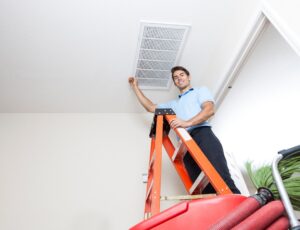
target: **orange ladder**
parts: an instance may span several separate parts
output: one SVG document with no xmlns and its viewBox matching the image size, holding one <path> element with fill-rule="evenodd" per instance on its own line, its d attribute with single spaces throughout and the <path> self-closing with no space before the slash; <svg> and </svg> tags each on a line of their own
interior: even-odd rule
<svg viewBox="0 0 300 230">
<path fill-rule="evenodd" d="M 176 128 L 174 130 L 180 140 L 179 145 L 176 149 L 169 138 L 170 123 L 176 116 L 172 109 L 156 109 L 155 114 L 150 133 L 151 141 L 150 155 L 148 172 L 148 176 L 146 194 L 144 216 L 147 219 L 160 212 L 160 202 L 161 180 L 162 158 L 162 147 L 163 145 L 177 172 L 183 183 L 188 194 L 196 194 L 201 193 L 207 184 L 210 182 L 218 195 L 225 194 L 232 194 L 232 192 L 202 151 L 187 131 L 183 128 Z M 188 174 L 183 162 L 183 157 L 187 150 L 188 151 L 202 171 L 193 184 Z"/>
</svg>

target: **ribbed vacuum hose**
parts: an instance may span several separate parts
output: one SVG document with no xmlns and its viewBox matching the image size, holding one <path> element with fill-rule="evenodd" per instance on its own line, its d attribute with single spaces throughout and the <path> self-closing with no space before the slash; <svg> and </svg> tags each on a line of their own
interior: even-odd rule
<svg viewBox="0 0 300 230">
<path fill-rule="evenodd" d="M 265 229 L 268 230 L 285 230 L 289 228 L 289 221 L 287 217 L 286 216 L 282 216 L 280 217 L 272 224 L 267 228 Z"/>
<path fill-rule="evenodd" d="M 259 230 L 264 230 L 269 226 L 281 216 L 282 216 L 285 210 L 283 204 L 280 200 L 276 200 L 269 203 L 258 210 L 250 216 L 234 227 L 232 230 L 242 230 L 240 229 L 247 230 L 254 230 L 252 229 Z"/>
<path fill-rule="evenodd" d="M 270 201 L 274 199 L 272 194 L 268 189 L 264 188 L 259 188 L 258 193 L 254 195 L 249 197 L 233 210 L 228 214 L 224 217 L 223 217 L 213 225 L 208 229 L 210 230 L 229 230 L 231 229 L 245 219 L 264 205 Z"/>
</svg>

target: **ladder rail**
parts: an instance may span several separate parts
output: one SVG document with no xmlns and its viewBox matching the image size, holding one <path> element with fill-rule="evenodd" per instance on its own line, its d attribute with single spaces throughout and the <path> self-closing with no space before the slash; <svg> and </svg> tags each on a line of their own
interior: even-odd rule
<svg viewBox="0 0 300 230">
<path fill-rule="evenodd" d="M 157 116 L 156 133 L 154 140 L 154 149 L 152 145 L 151 150 L 153 149 L 152 156 L 150 156 L 150 161 L 148 177 L 152 177 L 152 180 L 148 180 L 147 185 L 146 199 L 145 206 L 145 217 L 151 217 L 151 216 L 159 213 L 160 211 L 160 203 L 161 181 L 162 158 L 162 151 L 163 129 L 163 116 Z M 154 159 L 153 161 L 152 163 L 152 159 Z"/>
<path fill-rule="evenodd" d="M 153 137 L 152 136 L 151 141 L 150 154 L 149 159 L 148 174 L 146 190 L 145 206 L 144 210 L 145 218 L 147 217 L 148 218 L 151 212 L 151 200 L 149 199 L 150 197 L 150 192 L 152 189 L 153 184 L 152 179 L 153 181 L 153 177 L 152 170 L 153 172 L 152 164 L 151 162 L 154 157 L 155 151 L 155 138 Z"/>
</svg>

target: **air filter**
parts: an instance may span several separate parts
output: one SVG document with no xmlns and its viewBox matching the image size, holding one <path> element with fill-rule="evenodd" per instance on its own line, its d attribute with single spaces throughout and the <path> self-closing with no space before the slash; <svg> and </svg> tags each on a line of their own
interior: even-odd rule
<svg viewBox="0 0 300 230">
<path fill-rule="evenodd" d="M 137 53 L 135 63 L 134 75 L 138 80 L 139 87 L 142 89 L 169 89 L 172 81 L 170 72 L 171 68 L 177 64 L 184 46 L 190 26 L 188 25 L 162 24 L 142 22 L 139 37 Z"/>
</svg>

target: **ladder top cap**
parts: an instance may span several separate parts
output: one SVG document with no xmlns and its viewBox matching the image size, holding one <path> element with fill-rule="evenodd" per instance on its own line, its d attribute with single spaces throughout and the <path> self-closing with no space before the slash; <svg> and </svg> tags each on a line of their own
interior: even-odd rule
<svg viewBox="0 0 300 230">
<path fill-rule="evenodd" d="M 174 111 L 170 108 L 159 108 L 155 109 L 155 115 L 176 115 Z"/>
</svg>

